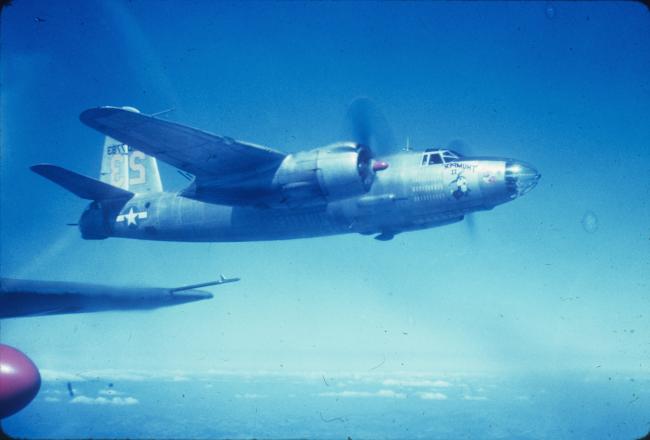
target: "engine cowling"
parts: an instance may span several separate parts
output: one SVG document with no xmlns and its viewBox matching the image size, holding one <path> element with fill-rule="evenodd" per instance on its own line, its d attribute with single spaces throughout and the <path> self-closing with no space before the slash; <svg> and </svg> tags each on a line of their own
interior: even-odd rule
<svg viewBox="0 0 650 440">
<path fill-rule="evenodd" d="M 273 183 L 274 188 L 281 196 L 279 203 L 291 206 L 304 206 L 324 203 L 349 198 L 367 193 L 371 187 L 374 180 L 375 173 L 372 166 L 372 153 L 368 147 L 348 142 L 330 145 L 322 148 L 288 155 L 284 160 L 274 176 Z"/>
</svg>

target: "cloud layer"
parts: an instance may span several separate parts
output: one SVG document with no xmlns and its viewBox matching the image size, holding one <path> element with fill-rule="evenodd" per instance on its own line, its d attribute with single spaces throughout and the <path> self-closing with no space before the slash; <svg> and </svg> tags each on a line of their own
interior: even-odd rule
<svg viewBox="0 0 650 440">
<path fill-rule="evenodd" d="M 98 405 L 111 405 L 122 406 L 135 405 L 140 403 L 136 398 L 132 397 L 109 397 L 99 396 L 94 398 L 86 396 L 80 395 L 81 396 L 76 396 L 71 399 L 69 403 L 75 404 Z"/>
<path fill-rule="evenodd" d="M 359 391 L 355 391 L 349 390 L 337 392 L 325 392 L 317 394 L 322 397 L 352 398 L 367 398 L 374 397 L 389 398 L 393 398 L 402 399 L 406 397 L 406 394 L 387 389 L 382 389 L 375 392 Z"/>
</svg>

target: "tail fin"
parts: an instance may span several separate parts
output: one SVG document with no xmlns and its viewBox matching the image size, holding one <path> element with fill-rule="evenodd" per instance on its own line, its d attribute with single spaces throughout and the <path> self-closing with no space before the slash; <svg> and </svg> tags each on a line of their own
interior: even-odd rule
<svg viewBox="0 0 650 440">
<path fill-rule="evenodd" d="M 135 193 L 162 192 L 162 185 L 156 159 L 130 147 L 127 145 L 107 136 L 104 143 L 101 169 L 100 176 L 101 181 L 125 190 Z"/>
</svg>

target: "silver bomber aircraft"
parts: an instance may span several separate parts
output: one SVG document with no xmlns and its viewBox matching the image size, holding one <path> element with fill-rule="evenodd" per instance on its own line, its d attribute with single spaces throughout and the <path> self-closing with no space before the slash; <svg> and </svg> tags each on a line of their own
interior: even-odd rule
<svg viewBox="0 0 650 440">
<path fill-rule="evenodd" d="M 372 123 L 356 121 L 356 142 L 342 142 L 311 150 L 289 154 L 145 115 L 130 107 L 101 107 L 83 111 L 79 117 L 83 123 L 106 135 L 100 177 L 96 180 L 50 164 L 33 165 L 31 169 L 82 198 L 92 200 L 78 222 L 83 239 L 118 237 L 151 240 L 202 242 L 277 240 L 355 233 L 374 235 L 377 240 L 390 240 L 397 233 L 451 224 L 476 211 L 488 210 L 524 195 L 536 185 L 541 176 L 535 168 L 521 161 L 502 158 L 467 157 L 448 149 L 390 151 L 377 145 L 372 148 Z M 163 192 L 156 158 L 170 164 L 191 180 L 189 186 L 179 192 Z"/>
</svg>

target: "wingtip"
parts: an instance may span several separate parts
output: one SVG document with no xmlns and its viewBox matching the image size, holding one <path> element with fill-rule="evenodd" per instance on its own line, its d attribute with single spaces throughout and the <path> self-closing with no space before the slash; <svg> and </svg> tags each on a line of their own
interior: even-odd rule
<svg viewBox="0 0 650 440">
<path fill-rule="evenodd" d="M 52 169 L 55 168 L 60 168 L 55 165 L 50 164 L 46 163 L 43 163 L 39 164 L 35 164 L 30 166 L 29 169 L 33 172 L 40 175 L 44 175 L 47 171 Z"/>
<path fill-rule="evenodd" d="M 81 112 L 79 116 L 79 120 L 86 125 L 91 126 L 93 126 L 91 124 L 95 119 L 97 115 L 98 111 L 102 111 L 102 107 L 93 107 L 95 108 L 90 108 L 85 110 Z"/>
<path fill-rule="evenodd" d="M 103 116 L 107 116 L 109 114 L 124 111 L 132 113 L 141 113 L 137 108 L 129 106 L 124 106 L 120 107 L 116 106 L 100 106 L 87 109 L 81 112 L 79 116 L 80 121 L 86 125 L 94 128 L 97 119 Z"/>
</svg>

